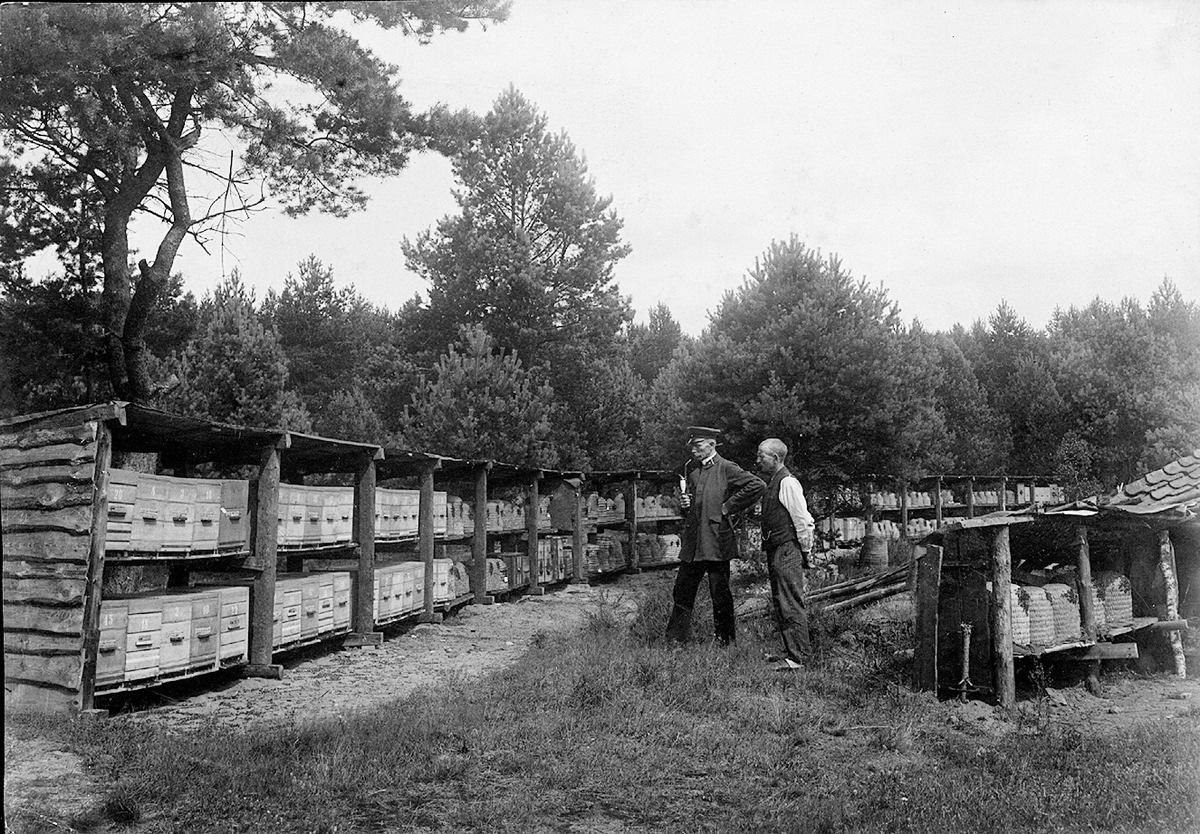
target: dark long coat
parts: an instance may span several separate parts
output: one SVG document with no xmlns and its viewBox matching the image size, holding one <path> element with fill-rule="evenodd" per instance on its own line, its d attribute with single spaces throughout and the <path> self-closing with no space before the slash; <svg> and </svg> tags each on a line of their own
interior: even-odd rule
<svg viewBox="0 0 1200 834">
<path fill-rule="evenodd" d="M 680 558 L 682 562 L 703 561 L 727 561 L 737 556 L 737 547 L 730 517 L 751 507 L 765 492 L 765 482 L 717 454 L 708 468 L 695 463 L 689 466 L 687 477 L 687 492 L 691 499 L 691 507 L 684 512 Z"/>
</svg>

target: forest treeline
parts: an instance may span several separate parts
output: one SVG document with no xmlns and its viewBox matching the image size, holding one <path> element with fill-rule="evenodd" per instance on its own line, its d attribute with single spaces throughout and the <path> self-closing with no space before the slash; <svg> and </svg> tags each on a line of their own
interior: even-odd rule
<svg viewBox="0 0 1200 834">
<path fill-rule="evenodd" d="M 0 217 L 0 409 L 6 416 L 119 397 L 234 424 L 280 427 L 439 453 L 569 469 L 675 468 L 683 462 L 684 426 L 700 423 L 726 431 L 725 454 L 748 465 L 762 436 L 781 436 L 794 450 L 794 468 L 811 483 L 844 484 L 873 475 L 912 478 L 931 473 L 1054 475 L 1075 496 L 1114 486 L 1200 446 L 1200 307 L 1165 277 L 1148 301 L 1103 299 L 1057 312 L 1043 329 L 1023 321 L 1016 298 L 982 320 L 937 333 L 906 319 L 884 288 L 854 277 L 850 268 L 796 238 L 768 241 L 739 286 L 718 301 L 700 335 L 688 335 L 662 304 L 641 323 L 617 284 L 617 265 L 629 253 L 613 198 L 600 194 L 579 150 L 516 88 L 502 92 L 488 113 L 413 112 L 398 95 L 394 72 L 338 27 L 340 4 L 58 4 L 0 9 Z M 238 197 L 250 181 L 269 187 L 288 213 L 353 211 L 366 205 L 353 176 L 393 174 L 421 151 L 442 153 L 452 162 L 457 210 L 402 246 L 407 265 L 427 284 L 425 294 L 384 307 L 366 301 L 333 265 L 301 253 L 281 290 L 258 297 L 252 288 L 276 276 L 231 274 L 215 291 L 198 300 L 170 265 L 187 234 L 211 241 L 234 208 L 194 213 L 185 178 L 205 173 Z M 460 4 L 352 4 L 353 13 L 422 38 L 469 24 Z M 311 84 L 322 105 L 289 110 L 270 104 L 264 78 L 273 71 Z M 244 143 L 237 175 L 197 154 L 209 125 L 236 132 Z M 168 222 L 153 259 L 136 260 L 127 243 L 130 217 L 147 210 Z M 60 267 L 51 275 L 31 275 L 25 266 L 34 253 L 56 251 Z M 470 14 L 502 21 L 508 4 L 491 0 Z"/>
</svg>

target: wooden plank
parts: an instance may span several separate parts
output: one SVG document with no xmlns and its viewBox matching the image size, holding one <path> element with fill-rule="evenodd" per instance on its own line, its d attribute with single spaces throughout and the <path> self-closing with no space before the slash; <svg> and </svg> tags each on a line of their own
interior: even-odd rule
<svg viewBox="0 0 1200 834">
<path fill-rule="evenodd" d="M 73 533 L 59 531 L 23 532 L 5 531 L 3 537 L 3 555 L 4 561 L 25 559 L 79 563 L 86 564 L 90 550 L 90 536 L 79 532 Z"/>
<path fill-rule="evenodd" d="M 991 587 L 989 610 L 993 652 L 993 682 L 998 706 L 1005 711 L 1015 707 L 1015 676 L 1011 624 L 1011 559 L 1008 526 L 996 527 L 993 533 L 991 553 Z"/>
<path fill-rule="evenodd" d="M 2 583 L 4 600 L 8 602 L 38 603 L 47 605 L 82 606 L 86 582 L 82 580 L 62 579 L 34 579 L 20 580 L 4 577 Z"/>
<path fill-rule="evenodd" d="M 5 630 L 12 629 L 35 631 L 65 635 L 73 635 L 81 640 L 83 627 L 83 610 L 81 606 L 65 608 L 61 607 L 44 607 L 15 602 L 5 599 L 3 607 L 3 626 Z"/>
<path fill-rule="evenodd" d="M 95 444 L 83 445 L 64 443 L 25 449 L 0 449 L 0 467 L 16 469 L 48 463 L 55 463 L 72 465 L 95 461 Z"/>
<path fill-rule="evenodd" d="M 374 596 L 375 536 L 375 519 L 376 467 L 373 455 L 365 455 L 359 462 L 355 478 L 353 520 L 353 535 L 359 546 L 354 587 L 354 631 L 365 634 L 371 632 L 374 627 L 372 612 Z"/>
<path fill-rule="evenodd" d="M 54 482 L 64 483 L 66 482 L 91 484 L 94 473 L 94 465 L 88 463 L 74 465 L 54 465 L 8 470 L 0 470 L 0 487 L 18 487 L 30 484 Z"/>
<path fill-rule="evenodd" d="M 13 654 L 6 651 L 4 657 L 6 686 L 9 681 L 48 684 L 78 691 L 80 685 L 82 669 L 81 651 L 72 656 L 48 657 L 35 655 Z"/>
<path fill-rule="evenodd" d="M 94 420 L 71 425 L 48 428 L 41 428 L 11 433 L 0 433 L 0 449 L 26 449 L 50 445 L 67 444 L 85 445 L 95 440 L 97 424 Z"/>
<path fill-rule="evenodd" d="M 126 424 L 126 403 L 114 401 L 87 407 L 69 409 L 62 411 L 57 410 L 19 416 L 0 420 L 0 431 L 7 433 L 16 433 L 33 429 L 45 429 L 66 426 L 78 425 L 90 421 L 100 421 L 117 420 L 121 426 Z"/>
<path fill-rule="evenodd" d="M 272 633 L 276 571 L 280 454 L 274 443 L 263 447 L 259 476 L 251 485 L 251 532 L 252 556 L 243 566 L 258 569 L 251 591 L 250 607 L 249 664 L 269 667 L 272 656 Z"/>
<path fill-rule="evenodd" d="M 936 545 L 929 545 L 924 557 L 918 561 L 915 600 L 916 615 L 915 622 L 914 687 L 920 690 L 937 692 L 937 657 L 938 607 L 941 576 L 942 548 Z"/>
<path fill-rule="evenodd" d="M 93 502 L 90 508 L 91 522 L 90 548 L 83 605 L 83 661 L 80 696 L 81 709 L 89 710 L 94 707 L 95 674 L 98 661 L 98 651 L 100 635 L 100 614 L 103 586 L 108 506 L 109 477 L 112 455 L 112 435 L 107 425 L 100 425 L 97 435 L 93 498 Z"/>
<path fill-rule="evenodd" d="M 74 689 L 52 686 L 45 686 L 20 682 L 12 682 L 5 685 L 4 707 L 6 712 L 24 712 L 51 715 L 59 715 L 72 714 L 78 711 L 78 693 Z"/>
<path fill-rule="evenodd" d="M 4 649 L 6 653 L 52 657 L 59 656 L 79 656 L 83 642 L 81 636 L 67 635 L 59 635 L 42 632 L 11 631 L 6 629 L 4 633 Z"/>
<path fill-rule="evenodd" d="M 55 510 L 11 509 L 5 508 L 2 515 L 3 533 L 14 532 L 63 531 L 73 533 L 91 533 L 92 511 L 91 506 L 73 506 Z"/>
<path fill-rule="evenodd" d="M 52 561 L 48 560 L 19 560 L 6 558 L 3 563 L 3 577 L 21 581 L 29 579 L 47 579 L 51 580 L 72 579 L 86 580 L 88 572 L 87 565 L 77 562 Z"/>
<path fill-rule="evenodd" d="M 1091 661 L 1122 659 L 1135 659 L 1139 657 L 1138 646 L 1136 642 L 1121 642 L 1117 643 L 1101 642 L 1081 650 L 1069 652 L 1069 656 L 1075 659 Z"/>
<path fill-rule="evenodd" d="M 1163 529 L 1158 532 L 1159 542 L 1159 567 L 1165 583 L 1166 620 L 1177 620 L 1179 616 L 1178 598 L 1179 594 L 1175 553 L 1168 529 Z M 1176 675 L 1181 679 L 1186 677 L 1186 659 L 1183 652 L 1182 639 L 1177 630 L 1172 630 L 1168 635 L 1168 641 L 1173 655 Z"/>
<path fill-rule="evenodd" d="M 93 486 L 88 483 L 43 482 L 41 483 L 5 488 L 3 498 L 5 510 L 22 509 L 35 509 L 46 510 L 74 506 L 91 504 L 93 499 Z"/>
</svg>

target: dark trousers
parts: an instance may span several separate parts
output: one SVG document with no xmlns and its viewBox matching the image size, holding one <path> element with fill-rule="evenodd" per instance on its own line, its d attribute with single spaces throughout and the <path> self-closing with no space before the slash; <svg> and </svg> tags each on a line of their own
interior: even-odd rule
<svg viewBox="0 0 1200 834">
<path fill-rule="evenodd" d="M 811 649 L 805 592 L 804 555 L 796 541 L 789 541 L 768 550 L 767 554 L 770 585 L 777 623 L 786 656 L 793 661 L 803 663 L 811 659 Z"/>
<path fill-rule="evenodd" d="M 712 605 L 715 636 L 718 643 L 725 645 L 735 642 L 735 622 L 733 598 L 729 583 L 730 577 L 730 563 L 726 561 L 698 561 L 680 563 L 673 591 L 673 607 L 666 633 L 668 638 L 681 642 L 686 641 L 689 635 L 694 604 L 701 580 L 707 574 Z"/>
</svg>

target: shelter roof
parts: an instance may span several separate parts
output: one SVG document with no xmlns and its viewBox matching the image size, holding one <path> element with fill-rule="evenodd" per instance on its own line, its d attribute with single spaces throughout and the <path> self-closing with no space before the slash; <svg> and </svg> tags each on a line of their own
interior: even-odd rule
<svg viewBox="0 0 1200 834">
<path fill-rule="evenodd" d="M 1111 496 L 1094 496 L 1047 510 L 1047 515 L 1130 517 L 1153 518 L 1170 522 L 1196 518 L 1200 507 L 1200 449 L 1118 488 Z"/>
</svg>

